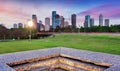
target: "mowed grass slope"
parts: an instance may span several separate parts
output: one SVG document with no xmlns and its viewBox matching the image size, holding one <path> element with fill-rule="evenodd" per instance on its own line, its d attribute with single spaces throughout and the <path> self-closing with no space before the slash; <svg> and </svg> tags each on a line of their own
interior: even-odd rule
<svg viewBox="0 0 120 71">
<path fill-rule="evenodd" d="M 108 34 L 104 35 L 90 34 L 57 34 L 55 38 L 49 37 L 49 38 L 34 40 L 30 41 L 26 40 L 14 41 L 4 42 L 0 42 L 0 54 L 4 53 L 8 53 L 21 51 L 32 50 L 47 48 L 58 47 L 66 47 L 78 49 L 87 50 L 99 52 L 109 53 L 113 54 L 117 54 L 120 55 L 120 35 L 116 36 L 118 35 L 106 35 Z"/>
</svg>

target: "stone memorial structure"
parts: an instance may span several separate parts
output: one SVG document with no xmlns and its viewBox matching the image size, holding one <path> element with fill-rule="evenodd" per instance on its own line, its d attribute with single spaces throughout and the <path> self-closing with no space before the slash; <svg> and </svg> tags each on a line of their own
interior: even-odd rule
<svg viewBox="0 0 120 71">
<path fill-rule="evenodd" d="M 52 48 L 37 50 L 28 51 L 12 53 L 5 54 L 1 54 L 0 57 L 0 71 L 120 71 L 120 57 L 119 55 L 107 54 L 108 53 L 93 52 L 84 50 L 80 50 L 69 48 L 62 47 L 58 47 L 56 48 Z"/>
</svg>

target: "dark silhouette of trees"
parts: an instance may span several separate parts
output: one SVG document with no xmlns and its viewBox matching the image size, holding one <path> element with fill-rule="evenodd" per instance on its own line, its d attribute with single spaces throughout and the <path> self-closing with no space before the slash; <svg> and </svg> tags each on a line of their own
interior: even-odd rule
<svg viewBox="0 0 120 71">
<path fill-rule="evenodd" d="M 8 36 L 9 38 L 10 33 L 9 28 L 8 30 L 5 26 L 1 25 L 0 26 L 0 39 L 4 39 L 5 40 Z"/>
<path fill-rule="evenodd" d="M 110 33 L 115 32 L 117 32 L 115 33 L 120 32 L 120 25 L 111 25 L 110 27 L 106 26 L 94 26 L 86 28 L 81 27 L 80 30 L 82 32 L 112 32 Z"/>
<path fill-rule="evenodd" d="M 61 32 L 61 27 L 59 26 L 58 25 L 54 31 L 55 32 Z"/>
<path fill-rule="evenodd" d="M 24 29 L 16 29 L 12 31 L 12 37 L 16 39 L 21 39 L 22 37 L 22 39 L 26 37 L 26 31 L 25 33 Z"/>
<path fill-rule="evenodd" d="M 110 27 L 106 26 L 94 26 L 86 28 L 83 27 L 79 28 L 73 28 L 70 26 L 69 26 L 62 28 L 58 26 L 56 27 L 58 28 L 54 29 L 54 32 L 59 32 L 57 33 L 64 32 L 68 33 L 77 32 L 106 32 L 115 33 L 119 33 L 120 31 L 120 25 L 111 25 Z M 9 29 L 2 25 L 0 25 L 0 39 L 3 39 L 1 40 L 5 39 L 4 40 L 7 39 L 11 38 L 11 39 L 15 38 L 13 39 L 24 39 L 28 38 L 28 36 L 30 33 L 30 29 L 28 28 L 21 28 L 13 29 L 15 28 Z M 37 31 L 33 30 L 31 30 L 32 32 L 32 36 L 33 38 L 37 38 L 36 35 Z M 53 29 L 51 29 L 50 32 L 53 32 Z M 45 32 L 44 30 L 43 32 Z"/>
<path fill-rule="evenodd" d="M 120 25 L 111 25 L 110 27 L 108 26 L 94 26 L 86 28 L 83 27 L 79 28 L 73 28 L 70 26 L 69 26 L 62 28 L 58 26 L 57 25 L 56 29 L 54 29 L 54 32 L 71 32 L 69 33 L 74 32 L 109 32 L 113 33 L 111 32 L 115 33 L 120 32 Z M 53 32 L 53 29 L 51 29 L 50 32 Z"/>
</svg>

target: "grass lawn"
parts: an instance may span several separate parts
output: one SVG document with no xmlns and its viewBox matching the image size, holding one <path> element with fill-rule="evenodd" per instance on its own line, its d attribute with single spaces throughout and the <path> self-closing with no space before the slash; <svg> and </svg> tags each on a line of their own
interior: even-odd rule
<svg viewBox="0 0 120 71">
<path fill-rule="evenodd" d="M 4 42 L 0 42 L 0 54 L 4 53 L 8 53 L 21 51 L 32 50 L 47 48 L 56 47 L 66 47 L 78 49 L 87 50 L 99 52 L 103 52 L 107 53 L 116 54 L 120 55 L 120 35 L 114 35 L 110 34 L 112 35 L 105 34 L 99 35 L 101 34 L 97 35 L 99 34 L 57 34 L 55 38 L 50 37 L 48 38 L 36 40 L 29 41 L 27 40 L 14 41 Z"/>
</svg>

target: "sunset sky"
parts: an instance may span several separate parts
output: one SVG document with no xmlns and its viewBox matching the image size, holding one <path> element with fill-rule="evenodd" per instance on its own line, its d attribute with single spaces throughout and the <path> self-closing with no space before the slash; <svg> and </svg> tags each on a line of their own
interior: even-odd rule
<svg viewBox="0 0 120 71">
<path fill-rule="evenodd" d="M 78 25 L 82 26 L 84 21 L 84 16 L 89 14 L 93 18 L 95 18 L 95 25 L 98 25 L 98 18 L 99 14 L 103 14 L 104 18 L 109 18 L 110 20 L 110 25 L 113 24 L 120 24 L 120 0 L 0 0 L 0 24 L 4 24 L 5 26 L 10 28 L 14 26 L 13 25 L 14 23 L 18 23 L 20 22 L 26 24 L 28 19 L 31 19 L 32 14 L 36 14 L 38 18 L 38 22 L 41 19 L 44 25 L 44 19 L 47 17 L 51 17 L 52 13 L 52 11 L 57 11 L 58 14 L 64 16 L 66 19 L 67 22 L 68 20 L 71 25 L 70 21 L 71 15 L 72 14 L 77 14 L 77 25 Z"/>
</svg>

